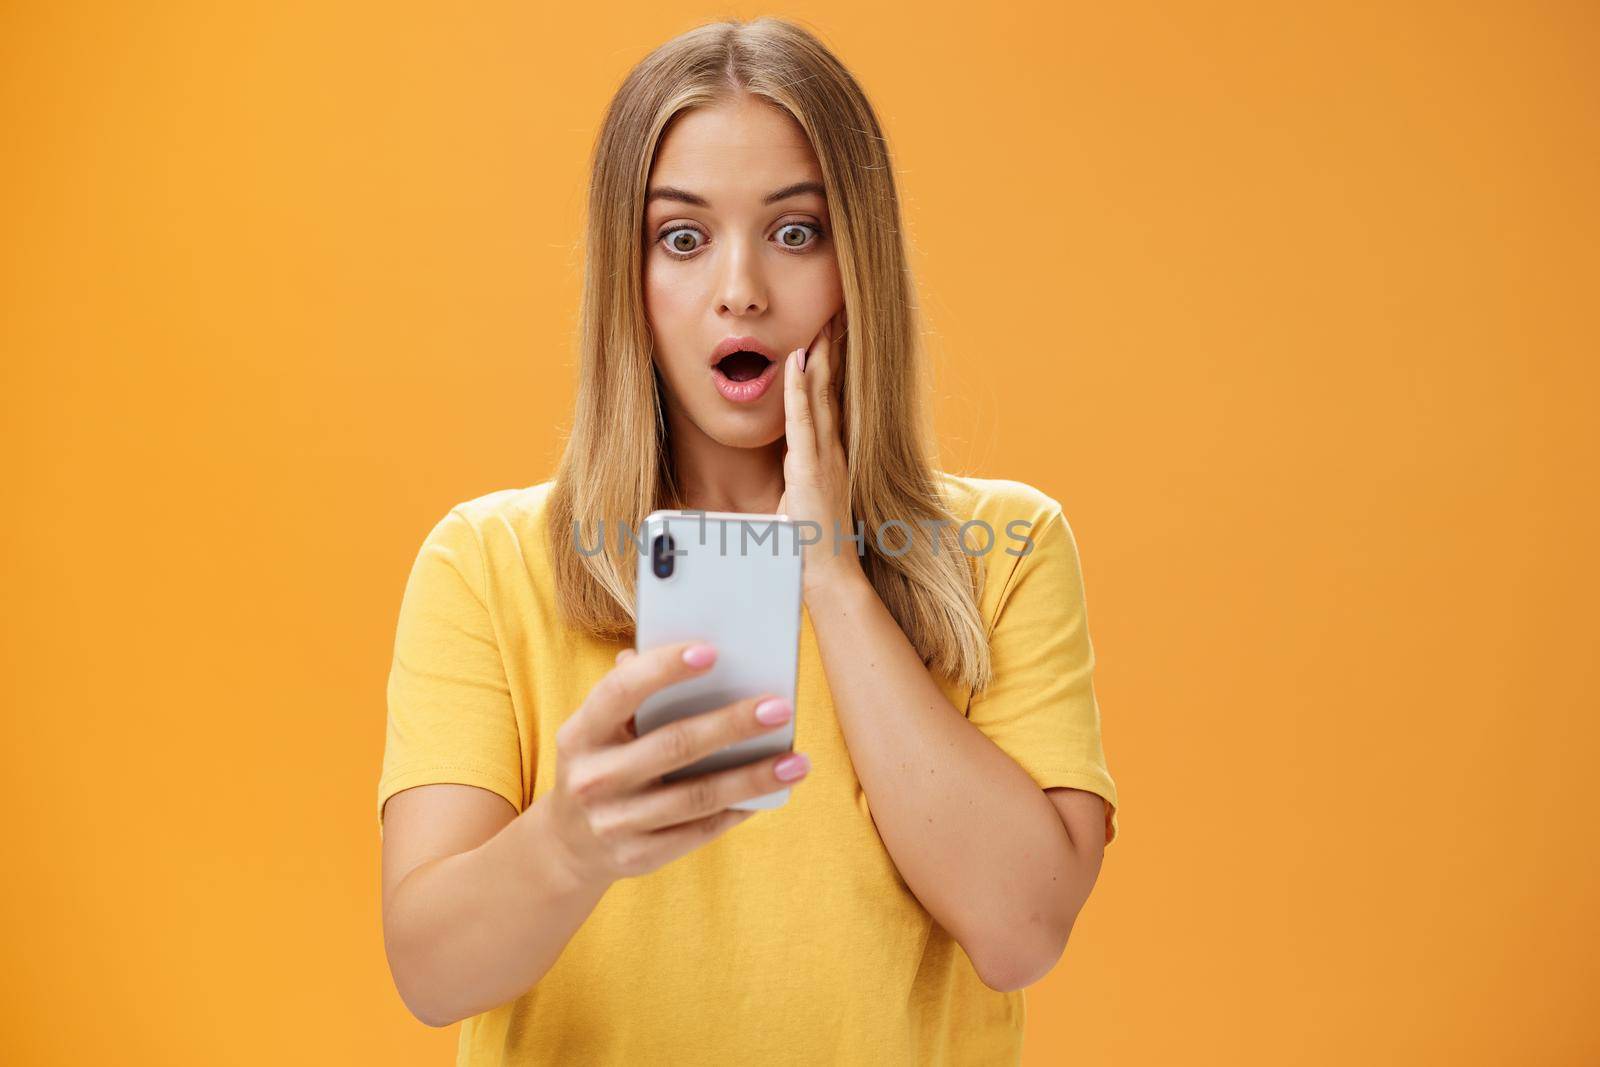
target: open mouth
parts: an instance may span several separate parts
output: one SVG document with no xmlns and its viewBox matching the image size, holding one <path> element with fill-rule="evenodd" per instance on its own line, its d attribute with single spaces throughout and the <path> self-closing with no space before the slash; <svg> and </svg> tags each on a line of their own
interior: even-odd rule
<svg viewBox="0 0 1600 1067">
<path fill-rule="evenodd" d="M 759 353 L 741 350 L 733 353 L 714 364 L 731 382 L 747 382 L 759 377 L 772 361 Z"/>
</svg>

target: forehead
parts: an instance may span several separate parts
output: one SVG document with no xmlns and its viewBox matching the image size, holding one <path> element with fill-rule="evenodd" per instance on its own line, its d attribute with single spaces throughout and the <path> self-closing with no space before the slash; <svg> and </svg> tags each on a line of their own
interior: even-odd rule
<svg viewBox="0 0 1600 1067">
<path fill-rule="evenodd" d="M 744 95 L 735 101 L 689 110 L 675 116 L 660 143 L 650 174 L 650 186 L 671 185 L 698 193 L 716 204 L 725 200 L 758 199 L 777 187 L 808 178 L 821 180 L 821 169 L 803 129 L 785 110 Z"/>
</svg>

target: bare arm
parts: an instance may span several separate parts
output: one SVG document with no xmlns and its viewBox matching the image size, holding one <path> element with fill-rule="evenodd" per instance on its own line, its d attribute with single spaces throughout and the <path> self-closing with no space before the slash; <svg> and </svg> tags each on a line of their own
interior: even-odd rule
<svg viewBox="0 0 1600 1067">
<path fill-rule="evenodd" d="M 948 699 L 872 584 L 854 551 L 839 555 L 839 530 L 855 527 L 849 463 L 840 433 L 840 397 L 835 382 L 835 328 L 844 326 L 842 310 L 819 334 L 808 352 L 791 353 L 784 366 L 785 488 L 777 510 L 834 532 L 834 543 L 808 542 L 804 594 L 841 731 L 882 840 L 894 864 L 918 900 L 967 953 L 983 982 L 999 991 L 1018 990 L 1040 978 L 1059 958 L 1100 870 L 1105 812 L 1101 798 L 1081 789 L 1045 794 L 1021 765 Z"/>
<path fill-rule="evenodd" d="M 877 828 L 896 867 L 929 913 L 964 947 L 984 983 L 1001 992 L 1020 989 L 1045 975 L 1062 955 L 1073 924 L 1099 873 L 1100 857 L 1089 819 L 1076 819 L 1082 843 L 1072 839 L 1073 824 L 1019 764 L 950 704 L 867 579 L 847 572 L 834 587 L 820 584 L 808 603 L 840 726 Z M 1097 795 L 1087 794 L 1089 805 L 1102 803 Z"/>
<path fill-rule="evenodd" d="M 519 815 L 503 797 L 476 786 L 440 783 L 402 790 L 385 804 L 383 851 L 383 929 L 390 968 L 403 1002 L 422 1021 L 437 1028 L 488 1010 L 522 995 L 546 974 L 612 882 L 649 872 L 704 844 L 755 814 L 728 806 L 798 781 L 805 766 L 779 773 L 797 760 L 785 753 L 663 785 L 661 775 L 788 722 L 793 708 L 762 693 L 636 736 L 633 713 L 647 695 L 710 667 L 716 650 L 684 642 L 637 655 L 628 649 L 556 734 L 556 783 Z"/>
<path fill-rule="evenodd" d="M 609 883 L 580 880 L 561 855 L 559 840 L 549 831 L 547 806 L 538 800 L 519 816 L 504 798 L 473 785 L 435 784 L 405 790 L 392 797 L 385 807 L 383 853 L 383 927 L 386 951 L 396 987 L 407 1007 L 424 1023 L 438 1028 L 497 1006 L 527 991 L 546 973 L 603 895 Z"/>
</svg>

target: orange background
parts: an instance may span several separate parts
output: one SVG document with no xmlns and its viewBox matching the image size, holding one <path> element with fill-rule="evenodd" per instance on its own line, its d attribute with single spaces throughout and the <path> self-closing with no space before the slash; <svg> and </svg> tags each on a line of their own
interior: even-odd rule
<svg viewBox="0 0 1600 1067">
<path fill-rule="evenodd" d="M 1597 963 L 1595 544 L 1598 37 L 1593 4 L 1236 4 L 810 5 L 779 11 L 816 28 L 872 94 L 894 151 L 933 353 L 946 466 L 1032 482 L 1064 501 L 1084 558 L 1107 754 L 1123 797 L 1122 832 L 1060 966 L 1029 992 L 1028 1063 L 1597 1062 Z M 721 11 L 687 5 L 50 3 L 0 8 L 0 270 L 4 359 L 6 875 L 1 884 L 0 1057 L 11 1063 L 450 1063 L 456 1035 L 411 1019 L 391 985 L 381 944 L 375 802 L 393 627 L 406 572 L 426 530 L 455 501 L 548 477 L 570 407 L 586 154 L 609 94 L 649 47 Z"/>
</svg>

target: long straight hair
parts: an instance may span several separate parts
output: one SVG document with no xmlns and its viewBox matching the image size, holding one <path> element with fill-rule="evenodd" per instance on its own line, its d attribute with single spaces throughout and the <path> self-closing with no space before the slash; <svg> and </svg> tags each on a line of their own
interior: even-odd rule
<svg viewBox="0 0 1600 1067">
<path fill-rule="evenodd" d="M 862 563 L 865 574 L 929 670 L 977 692 L 992 679 L 987 634 L 978 607 L 986 570 L 961 548 L 958 529 L 969 516 L 954 516 L 940 485 L 923 397 L 923 362 L 897 197 L 886 140 L 866 95 L 840 61 L 810 32 L 781 18 L 703 24 L 659 46 L 633 68 L 612 99 L 594 145 L 588 201 L 576 406 L 547 509 L 547 530 L 559 611 L 568 623 L 609 641 L 633 637 L 636 548 L 613 532 L 621 520 L 638 532 L 646 515 L 659 508 L 681 508 L 643 292 L 643 206 L 649 174 L 662 133 L 677 113 L 750 93 L 787 111 L 805 131 L 822 170 L 845 306 L 844 339 L 835 345 L 841 378 L 840 431 L 848 462 L 853 519 L 865 522 Z M 902 520 L 883 539 L 898 555 L 882 553 L 875 533 L 887 520 Z M 903 534 L 908 529 L 937 529 L 938 542 Z M 602 530 L 601 551 L 591 553 L 590 530 Z"/>
</svg>

